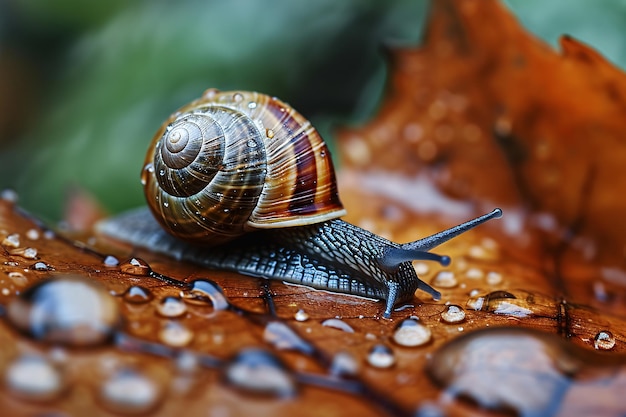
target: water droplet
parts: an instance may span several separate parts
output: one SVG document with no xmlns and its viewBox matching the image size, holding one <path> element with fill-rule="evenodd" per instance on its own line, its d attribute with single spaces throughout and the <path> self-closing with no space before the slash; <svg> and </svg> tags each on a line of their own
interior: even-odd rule
<svg viewBox="0 0 626 417">
<path fill-rule="evenodd" d="M 303 322 L 308 320 L 309 318 L 308 312 L 307 314 L 303 309 L 299 309 L 295 314 L 294 317 L 296 321 Z"/>
<path fill-rule="evenodd" d="M 147 289 L 141 286 L 134 285 L 130 287 L 125 291 L 123 295 L 123 299 L 127 302 L 134 304 L 140 304 L 150 302 L 153 298 L 153 294 Z"/>
<path fill-rule="evenodd" d="M 492 285 L 497 285 L 502 283 L 502 275 L 499 273 L 494 271 L 490 271 L 486 276 L 486 280 L 487 284 Z"/>
<path fill-rule="evenodd" d="M 111 255 L 107 255 L 104 259 L 103 262 L 104 266 L 109 267 L 117 267 L 119 264 L 119 260 L 115 257 Z"/>
<path fill-rule="evenodd" d="M 9 254 L 13 256 L 20 256 L 26 259 L 36 259 L 37 257 L 38 252 L 36 248 L 28 247 L 24 248 L 20 248 L 9 250 Z"/>
<path fill-rule="evenodd" d="M 449 304 L 446 308 L 441 314 L 441 318 L 444 322 L 454 324 L 459 323 L 465 320 L 466 314 L 464 309 L 460 306 L 453 304 Z"/>
<path fill-rule="evenodd" d="M 223 291 L 219 285 L 211 280 L 202 279 L 198 279 L 191 282 L 188 290 L 181 292 L 181 295 L 187 303 L 202 305 L 211 304 L 214 310 L 219 311 L 229 309 L 230 303 L 223 293 Z"/>
<path fill-rule="evenodd" d="M 600 350 L 611 350 L 615 346 L 616 342 L 615 338 L 610 331 L 603 330 L 603 331 L 598 332 L 594 338 L 594 345 L 595 349 Z"/>
<path fill-rule="evenodd" d="M 165 174 L 165 170 L 164 169 L 160 169 L 159 171 L 159 175 L 162 176 L 166 175 Z"/>
<path fill-rule="evenodd" d="M 47 271 L 54 270 L 54 268 L 44 262 L 39 261 L 39 262 L 34 263 L 30 268 L 36 271 Z"/>
<path fill-rule="evenodd" d="M 120 265 L 120 270 L 121 272 L 137 276 L 147 276 L 151 273 L 151 268 L 147 262 L 140 258 L 135 257 L 126 261 Z"/>
<path fill-rule="evenodd" d="M 166 296 L 161 300 L 157 306 L 157 311 L 161 316 L 172 318 L 179 317 L 183 315 L 187 312 L 187 308 L 185 303 L 183 302 L 181 298 L 174 296 Z"/>
<path fill-rule="evenodd" d="M 274 137 L 275 133 L 272 129 L 266 129 L 266 136 L 267 138 L 272 139 Z"/>
<path fill-rule="evenodd" d="M 236 102 L 241 102 L 243 99 L 243 95 L 240 93 L 235 93 L 233 96 L 233 100 Z"/>
<path fill-rule="evenodd" d="M 226 380 L 235 387 L 252 393 L 282 397 L 291 397 L 295 395 L 296 389 L 296 385 L 291 375 L 279 359 L 271 353 L 264 350 L 251 348 L 240 351 L 234 359 L 230 362 L 225 371 Z"/>
<path fill-rule="evenodd" d="M 117 371 L 106 380 L 104 382 L 100 391 L 100 396 L 103 403 L 106 407 L 112 411 L 122 413 L 145 413 L 153 409 L 158 404 L 160 397 L 160 390 L 156 383 L 140 372 L 129 368 L 124 368 Z"/>
<path fill-rule="evenodd" d="M 466 277 L 470 279 L 480 279 L 484 277 L 484 271 L 478 268 L 471 268 L 466 271 Z"/>
<path fill-rule="evenodd" d="M 40 232 L 36 229 L 32 228 L 26 231 L 26 237 L 31 240 L 38 240 L 40 236 Z"/>
<path fill-rule="evenodd" d="M 12 279 L 16 279 L 21 280 L 26 278 L 24 274 L 20 272 L 14 271 L 8 272 L 8 277 Z"/>
<path fill-rule="evenodd" d="M 248 108 L 251 109 L 255 109 L 257 107 L 257 103 L 253 101 L 250 101 L 248 104 Z"/>
<path fill-rule="evenodd" d="M 192 340 L 195 334 L 187 327 L 178 322 L 167 322 L 161 329 L 159 332 L 159 339 L 164 343 L 171 346 L 176 347 L 183 347 L 188 345 Z"/>
<path fill-rule="evenodd" d="M 60 394 L 64 385 L 63 377 L 60 371 L 49 361 L 43 357 L 31 355 L 25 355 L 17 358 L 8 364 L 4 377 L 4 381 L 7 387 L 17 396 L 28 400 L 43 401 L 52 400 Z"/>
<path fill-rule="evenodd" d="M 121 318 L 117 302 L 113 298 L 106 290 L 95 282 L 88 279 L 75 276 L 65 276 L 41 281 L 25 290 L 16 298 L 11 301 L 7 310 L 8 319 L 17 329 L 34 338 L 45 342 L 76 346 L 85 346 L 98 345 L 109 341 L 113 333 L 120 324 Z"/>
<path fill-rule="evenodd" d="M 350 325 L 343 321 L 339 319 L 334 318 L 332 319 L 328 319 L 322 322 L 321 324 L 326 327 L 329 327 L 344 331 L 350 333 L 354 333 L 354 330 Z"/>
<path fill-rule="evenodd" d="M 358 372 L 359 366 L 354 356 L 347 352 L 341 351 L 333 356 L 329 371 L 330 374 L 336 376 L 340 377 L 347 376 L 355 376 Z"/>
<path fill-rule="evenodd" d="M 540 296 L 520 290 L 516 290 L 514 294 L 507 291 L 494 291 L 485 295 L 478 294 L 469 298 L 466 304 L 467 308 L 477 311 L 488 311 L 497 314 L 507 315 L 520 318 L 528 317 L 534 314 L 536 315 L 550 317 L 553 312 L 553 303 L 540 297 Z"/>
<path fill-rule="evenodd" d="M 280 350 L 295 350 L 307 354 L 312 354 L 314 349 L 306 340 L 301 337 L 285 323 L 277 321 L 270 321 L 265 327 L 263 337 L 265 341 Z"/>
<path fill-rule="evenodd" d="M 394 342 L 401 346 L 410 347 L 414 347 L 421 346 L 429 342 L 432 338 L 432 333 L 429 327 L 424 325 L 420 321 L 410 318 L 404 320 L 399 324 L 394 332 L 393 337 Z"/>
<path fill-rule="evenodd" d="M 427 264 L 423 262 L 418 262 L 414 264 L 414 268 L 418 276 L 422 276 L 428 274 L 430 270 L 430 266 Z"/>
<path fill-rule="evenodd" d="M 247 146 L 251 148 L 253 148 L 257 147 L 257 144 L 255 140 L 251 139 L 250 138 L 247 142 Z"/>
<path fill-rule="evenodd" d="M 207 100 L 211 100 L 215 98 L 215 97 L 219 92 L 219 90 L 215 88 L 209 88 L 203 92 L 202 98 Z"/>
<path fill-rule="evenodd" d="M 606 377 L 600 377 L 601 382 L 594 387 L 592 378 L 586 377 L 582 366 L 594 366 L 592 357 L 595 353 L 578 348 L 555 335 L 521 327 L 500 327 L 483 329 L 459 336 L 436 351 L 427 365 L 427 372 L 450 396 L 468 398 L 485 408 L 503 410 L 522 416 L 559 415 L 573 415 L 559 407 L 568 407 L 570 397 L 563 397 L 564 393 L 574 393 L 583 396 L 602 391 L 604 396 L 610 386 Z M 580 371 L 582 382 L 577 388 L 575 379 Z M 615 371 L 615 367 L 610 365 L 606 367 L 607 374 Z M 584 392 L 585 387 L 589 387 L 589 392 Z M 581 405 L 575 401 L 574 407 Z"/>
<path fill-rule="evenodd" d="M 458 285 L 458 282 L 455 275 L 453 271 L 440 271 L 431 282 L 433 286 L 441 288 L 452 288 Z"/>
<path fill-rule="evenodd" d="M 19 234 L 15 233 L 16 234 L 11 234 L 5 237 L 2 242 L 2 245 L 6 247 L 12 247 L 16 248 L 20 246 L 20 238 Z"/>
<path fill-rule="evenodd" d="M 379 368 L 389 368 L 395 364 L 395 357 L 392 350 L 387 346 L 383 344 L 376 344 L 369 351 L 367 356 L 367 360 L 368 364 L 374 367 Z"/>
</svg>

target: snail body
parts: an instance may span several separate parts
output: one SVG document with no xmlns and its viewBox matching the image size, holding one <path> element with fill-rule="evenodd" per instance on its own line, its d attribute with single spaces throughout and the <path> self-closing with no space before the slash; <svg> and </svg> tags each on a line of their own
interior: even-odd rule
<svg viewBox="0 0 626 417">
<path fill-rule="evenodd" d="M 330 153 L 321 137 L 305 118 L 280 100 L 258 93 L 209 90 L 201 98 L 185 106 L 169 118 L 157 133 L 149 149 L 142 174 L 142 182 L 152 217 L 144 207 L 124 214 L 100 224 L 100 231 L 104 234 L 140 247 L 212 268 L 231 270 L 247 275 L 296 283 L 332 291 L 386 300 L 384 317 L 389 317 L 396 303 L 410 300 L 419 288 L 438 300 L 440 293 L 418 278 L 410 261 L 418 259 L 433 260 L 447 266 L 449 258 L 427 252 L 432 248 L 492 218 L 501 217 L 500 209 L 429 237 L 405 244 L 397 244 L 339 219 L 345 212 L 338 196 Z"/>
</svg>

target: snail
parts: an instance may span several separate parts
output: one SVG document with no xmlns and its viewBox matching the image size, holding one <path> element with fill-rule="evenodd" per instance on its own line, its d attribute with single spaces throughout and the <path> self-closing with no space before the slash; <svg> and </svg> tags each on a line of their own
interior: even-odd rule
<svg viewBox="0 0 626 417">
<path fill-rule="evenodd" d="M 502 213 L 499 209 L 429 237 L 399 245 L 338 218 L 346 213 L 339 199 L 330 152 L 321 137 L 309 121 L 284 102 L 263 94 L 251 92 L 222 92 L 210 88 L 199 98 L 170 116 L 155 135 L 147 154 L 141 178 L 149 208 L 131 210 L 101 224 L 98 230 L 103 234 L 139 247 L 212 268 L 235 271 L 245 275 L 279 280 L 330 291 L 385 300 L 384 317 L 388 318 L 396 304 L 411 299 L 418 288 L 437 300 L 441 297 L 439 292 L 418 278 L 411 260 L 432 260 L 448 266 L 450 258 L 427 252 L 432 248 L 490 219 L 500 217 Z"/>
</svg>

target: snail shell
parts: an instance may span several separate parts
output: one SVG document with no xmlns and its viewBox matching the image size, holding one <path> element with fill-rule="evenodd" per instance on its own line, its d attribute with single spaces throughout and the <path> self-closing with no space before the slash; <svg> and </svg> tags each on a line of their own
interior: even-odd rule
<svg viewBox="0 0 626 417">
<path fill-rule="evenodd" d="M 155 136 L 147 154 L 142 179 L 147 201 L 157 220 L 173 235 L 184 240 L 213 246 L 232 239 L 254 229 L 280 228 L 318 223 L 343 216 L 345 212 L 339 200 L 330 152 L 314 127 L 301 115 L 282 101 L 263 94 L 251 92 L 221 92 L 209 89 L 201 98 L 182 108 L 165 122 Z"/>
<path fill-rule="evenodd" d="M 184 107 L 169 118 L 157 133 L 148 151 L 142 176 L 147 201 L 153 216 L 147 215 L 144 208 L 126 213 L 100 224 L 99 231 L 103 234 L 140 247 L 212 268 L 231 270 L 247 275 L 296 283 L 326 290 L 386 300 L 383 317 L 389 317 L 396 303 L 412 299 L 419 288 L 439 300 L 440 293 L 420 280 L 411 264 L 412 259 L 433 260 L 447 266 L 450 258 L 430 253 L 430 249 L 484 222 L 502 216 L 499 209 L 426 238 L 403 244 L 395 243 L 339 219 L 345 212 L 339 200 L 330 153 L 316 130 L 300 114 L 278 99 L 252 92 L 223 92 L 208 90 L 201 98 Z"/>
</svg>

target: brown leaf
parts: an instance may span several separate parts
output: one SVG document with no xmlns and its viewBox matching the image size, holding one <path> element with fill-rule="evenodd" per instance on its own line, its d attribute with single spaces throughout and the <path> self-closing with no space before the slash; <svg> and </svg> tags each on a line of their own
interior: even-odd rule
<svg viewBox="0 0 626 417">
<path fill-rule="evenodd" d="M 392 85 L 379 115 L 365 128 L 342 132 L 340 146 L 344 166 L 339 176 L 342 200 L 350 212 L 347 220 L 400 243 L 429 235 L 501 204 L 506 217 L 460 236 L 437 249 L 453 258 L 450 269 L 419 261 L 415 266 L 421 278 L 442 292 L 442 300 L 436 303 L 419 291 L 412 302 L 395 310 L 390 320 L 381 319 L 383 303 L 196 267 L 89 235 L 80 237 L 82 244 L 51 232 L 7 200 L 0 200 L 0 304 L 4 321 L 0 329 L 0 370 L 5 382 L 0 394 L 0 408 L 11 415 L 31 415 L 49 411 L 70 414 L 235 415 L 486 415 L 510 411 L 522 415 L 622 415 L 626 352 L 625 272 L 617 266 L 618 227 L 607 227 L 622 201 L 608 186 L 619 183 L 619 150 L 609 153 L 621 123 L 617 114 L 623 74 L 590 49 L 565 38 L 562 57 L 528 35 L 498 3 L 490 0 L 436 1 L 425 46 L 392 53 Z M 421 337 L 425 345 L 407 346 Z M 458 396 L 470 398 L 471 402 L 454 400 Z"/>
</svg>

